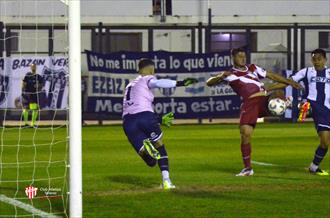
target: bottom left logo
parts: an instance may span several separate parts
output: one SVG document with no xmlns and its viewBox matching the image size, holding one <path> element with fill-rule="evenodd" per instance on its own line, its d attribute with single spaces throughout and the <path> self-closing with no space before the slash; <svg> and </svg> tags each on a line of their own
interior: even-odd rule
<svg viewBox="0 0 330 218">
<path fill-rule="evenodd" d="M 37 192 L 38 188 L 31 186 L 29 186 L 25 188 L 25 191 L 26 195 L 29 199 L 33 199 L 37 194 Z"/>
</svg>

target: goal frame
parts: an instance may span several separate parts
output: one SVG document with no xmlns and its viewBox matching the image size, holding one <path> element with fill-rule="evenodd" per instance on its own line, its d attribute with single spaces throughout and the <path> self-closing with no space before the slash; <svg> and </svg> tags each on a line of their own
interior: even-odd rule
<svg viewBox="0 0 330 218">
<path fill-rule="evenodd" d="M 69 199 L 70 217 L 74 217 L 77 218 L 82 217 L 82 135 L 81 118 L 82 114 L 81 103 L 81 35 L 80 12 L 80 0 L 68 0 L 69 18 L 69 25 L 68 29 L 69 37 L 69 139 L 70 137 L 69 144 L 70 171 L 69 186 L 70 194 Z"/>
</svg>

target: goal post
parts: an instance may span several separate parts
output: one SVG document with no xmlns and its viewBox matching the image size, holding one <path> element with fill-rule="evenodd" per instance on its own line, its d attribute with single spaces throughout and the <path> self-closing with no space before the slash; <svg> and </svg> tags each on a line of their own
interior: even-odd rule
<svg viewBox="0 0 330 218">
<path fill-rule="evenodd" d="M 80 0 L 68 0 L 69 14 L 69 25 L 68 29 L 69 35 L 69 129 L 70 145 L 69 149 L 70 155 L 70 201 L 70 217 L 78 218 L 82 216 L 82 139 L 81 116 L 82 116 L 81 109 L 81 37 L 80 14 Z"/>
</svg>

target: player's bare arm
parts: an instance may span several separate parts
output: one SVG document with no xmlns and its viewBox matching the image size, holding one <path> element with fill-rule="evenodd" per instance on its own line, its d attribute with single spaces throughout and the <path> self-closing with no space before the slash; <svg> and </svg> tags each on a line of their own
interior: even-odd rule
<svg viewBox="0 0 330 218">
<path fill-rule="evenodd" d="M 285 84 L 290 85 L 295 88 L 301 90 L 299 89 L 303 89 L 303 88 L 300 84 L 296 82 L 291 79 L 288 79 L 276 73 L 270 72 L 268 71 L 266 75 L 266 77 L 274 81 Z"/>
<path fill-rule="evenodd" d="M 289 85 L 282 83 L 275 83 L 273 84 L 272 84 L 267 87 L 266 86 L 266 90 L 267 92 L 275 90 L 283 89 Z"/>
<path fill-rule="evenodd" d="M 227 71 L 223 71 L 221 72 L 217 75 L 213 77 L 211 77 L 207 80 L 206 84 L 208 85 L 206 86 L 213 86 L 218 84 L 225 78 L 231 74 L 232 74 L 231 72 Z"/>
</svg>

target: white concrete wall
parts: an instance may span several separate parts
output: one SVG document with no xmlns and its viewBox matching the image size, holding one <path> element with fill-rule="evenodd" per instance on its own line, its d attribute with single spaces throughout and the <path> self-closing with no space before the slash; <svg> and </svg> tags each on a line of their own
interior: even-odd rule
<svg viewBox="0 0 330 218">
<path fill-rule="evenodd" d="M 81 12 L 82 16 L 147 16 L 152 14 L 152 1 L 146 0 L 81 0 Z M 33 16 L 37 15 L 42 16 L 48 16 L 50 15 L 59 16 L 67 14 L 66 5 L 59 0 L 2 0 L 0 3 L 0 11 L 10 16 L 15 16 L 19 15 L 24 16 Z"/>
<path fill-rule="evenodd" d="M 256 0 L 210 0 L 214 16 L 235 15 L 243 15 L 252 16 L 256 15 L 263 16 L 270 16 L 274 15 L 278 16 L 291 15 L 329 15 L 330 1 L 326 0 Z M 86 16 L 145 16 L 152 15 L 152 0 L 81 0 L 81 15 Z M 23 16 L 48 16 L 51 14 L 58 15 L 62 15 L 66 13 L 65 5 L 59 0 L 2 0 L 0 5 L 2 14 L 6 10 L 6 15 L 18 15 L 18 11 Z M 194 16 L 207 15 L 207 0 L 172 0 L 172 5 L 173 15 L 188 16 Z M 21 8 L 23 10 L 16 10 Z"/>
<path fill-rule="evenodd" d="M 326 0 L 254 0 L 210 0 L 213 14 L 213 23 L 241 24 L 250 23 L 256 24 L 261 23 L 274 24 L 300 22 L 305 23 L 330 24 L 330 1 Z M 84 24 L 89 24 L 94 25 L 101 21 L 107 24 L 114 24 L 123 25 L 127 24 L 146 25 L 161 25 L 158 16 L 152 17 L 152 0 L 82 0 L 82 20 Z M 21 23 L 39 24 L 60 23 L 67 23 L 67 7 L 59 0 L 0 0 L 0 21 L 3 21 L 14 24 Z M 179 16 L 167 16 L 167 24 L 191 24 L 196 25 L 198 21 L 207 22 L 207 0 L 172 0 L 172 4 L 173 15 Z M 191 51 L 191 41 L 190 30 L 156 30 L 154 33 L 154 50 L 181 51 Z M 20 36 L 20 51 L 25 52 L 47 52 L 48 44 L 48 31 L 40 31 L 22 30 Z M 285 31 L 263 30 L 251 30 L 258 33 L 258 51 L 267 50 L 270 44 L 277 43 L 287 47 L 287 36 Z M 54 34 L 54 50 L 57 52 L 65 52 L 67 44 L 67 36 L 65 31 L 56 30 Z M 306 33 L 306 50 L 312 50 L 318 47 L 318 30 L 308 30 Z M 148 51 L 148 32 L 145 30 L 110 30 L 114 32 L 141 32 L 143 38 L 142 47 L 143 51 Z M 91 36 L 90 31 L 83 30 L 82 33 L 82 51 L 86 49 L 91 49 Z M 310 60 L 306 55 L 306 63 Z"/>
<path fill-rule="evenodd" d="M 14 32 L 18 33 L 18 42 L 19 40 L 18 47 L 18 51 L 21 52 L 48 52 L 48 30 L 40 30 L 36 31 L 32 30 L 16 30 L 12 32 Z"/>
<path fill-rule="evenodd" d="M 157 30 L 155 31 L 154 32 L 154 39 L 153 37 L 154 43 L 154 50 L 164 50 L 168 51 L 185 52 L 190 52 L 191 50 L 191 31 L 189 30 Z"/>
<path fill-rule="evenodd" d="M 330 15 L 330 1 L 326 0 L 234 0 L 210 0 L 212 9 L 214 23 L 275 23 L 279 22 L 284 23 L 290 22 L 323 23 L 329 23 Z M 160 23 L 159 16 L 152 16 L 152 0 L 81 0 L 82 23 L 95 23 L 100 22 L 121 24 L 126 23 L 135 24 L 139 23 L 148 24 Z M 66 6 L 59 0 L 0 0 L 0 19 L 10 22 L 20 22 L 35 23 L 36 19 L 39 23 L 49 22 L 52 18 L 55 23 L 63 22 L 63 16 L 67 16 Z M 167 23 L 196 23 L 200 21 L 207 22 L 207 0 L 172 0 L 172 8 L 173 14 L 178 16 L 167 17 Z M 38 15 L 38 20 L 34 17 Z"/>
<path fill-rule="evenodd" d="M 286 30 L 252 30 L 252 32 L 257 32 L 257 36 L 258 40 L 257 47 L 258 51 L 269 51 L 270 47 L 273 47 L 272 44 L 279 44 L 285 46 L 283 47 L 287 47 L 287 34 Z"/>
<path fill-rule="evenodd" d="M 330 1 L 326 0 L 308 0 L 310 1 L 302 0 L 210 0 L 210 4 L 212 9 L 212 13 L 216 16 L 230 16 L 234 15 L 251 16 L 259 15 L 260 16 L 283 16 L 288 15 L 290 16 L 294 14 L 297 15 L 320 15 L 329 16 L 330 5 Z M 183 0 L 173 0 L 172 6 L 173 10 L 173 15 L 190 16 L 207 15 L 208 1 L 204 0 L 189 0 L 191 1 Z"/>
</svg>

